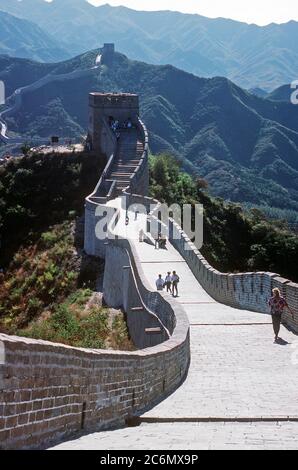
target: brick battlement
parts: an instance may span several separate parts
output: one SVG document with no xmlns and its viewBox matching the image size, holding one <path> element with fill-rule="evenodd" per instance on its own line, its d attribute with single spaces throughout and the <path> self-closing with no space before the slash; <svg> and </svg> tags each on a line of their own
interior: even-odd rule
<svg viewBox="0 0 298 470">
<path fill-rule="evenodd" d="M 95 93 L 90 93 L 89 98 L 89 104 L 92 108 L 97 107 L 115 107 L 115 108 L 128 106 L 128 107 L 137 109 L 138 111 L 139 105 L 139 99 L 138 95 L 134 94 L 124 93 L 103 93 L 93 92 Z"/>
</svg>

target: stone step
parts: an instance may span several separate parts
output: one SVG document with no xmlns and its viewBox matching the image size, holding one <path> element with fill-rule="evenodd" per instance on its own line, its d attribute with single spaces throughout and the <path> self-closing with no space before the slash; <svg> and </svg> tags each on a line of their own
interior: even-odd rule
<svg viewBox="0 0 298 470">
<path fill-rule="evenodd" d="M 117 154 L 117 158 L 122 158 L 120 157 L 127 159 L 140 159 L 138 158 L 142 155 L 141 151 L 139 154 L 136 152 L 118 152 Z"/>
<path fill-rule="evenodd" d="M 128 180 L 126 181 L 130 180 L 130 176 L 131 177 L 133 173 L 127 174 L 118 174 L 114 172 L 112 172 L 110 176 L 111 177 L 114 179 L 118 180 L 118 179 L 122 181 L 123 180 Z"/>
<path fill-rule="evenodd" d="M 126 183 L 128 184 L 130 183 L 130 179 L 129 177 L 123 178 L 115 177 L 111 176 L 110 178 L 117 181 L 118 182 L 122 184 Z"/>
<path fill-rule="evenodd" d="M 123 169 L 118 167 L 114 167 L 113 169 L 112 167 L 111 173 L 122 175 L 124 174 L 128 174 L 130 175 L 134 173 L 137 167 L 133 168 L 129 169 L 131 170 L 125 169 Z"/>
<path fill-rule="evenodd" d="M 123 164 L 118 162 L 119 163 L 115 163 L 112 168 L 112 171 L 118 170 L 119 169 L 121 173 L 121 170 L 124 171 L 128 172 L 135 171 L 135 170 L 139 164 L 139 162 L 135 164 L 128 164 L 124 166 Z"/>
<path fill-rule="evenodd" d="M 114 162 L 113 166 L 117 166 L 124 167 L 124 168 L 133 166 L 138 166 L 140 160 L 128 159 L 118 159 Z"/>
<path fill-rule="evenodd" d="M 136 163 L 130 164 L 132 163 L 127 162 L 124 164 L 121 162 L 115 162 L 113 166 L 112 165 L 112 169 L 113 171 L 115 167 L 116 168 L 120 170 L 128 172 L 129 171 L 134 171 L 140 162 Z"/>
<path fill-rule="evenodd" d="M 119 163 L 115 163 L 112 167 L 112 171 L 115 171 L 117 169 L 122 170 L 127 172 L 134 171 L 138 167 L 139 163 L 140 162 L 130 165 L 132 164 L 129 164 L 125 166 L 121 163 L 117 162 Z M 131 168 L 131 170 L 128 170 L 128 168 Z"/>
<path fill-rule="evenodd" d="M 139 163 L 139 159 L 130 159 L 128 158 L 124 160 L 125 159 L 118 158 L 117 159 L 114 164 L 122 164 L 120 165 L 134 164 L 138 165 Z"/>
<path fill-rule="evenodd" d="M 115 168 L 128 171 L 133 171 L 138 167 L 140 162 L 139 161 L 137 162 L 132 163 L 128 161 L 124 163 L 122 162 L 117 162 L 113 164 L 112 169 L 112 170 Z"/>
<path fill-rule="evenodd" d="M 137 166 L 138 165 L 131 167 L 133 166 L 126 167 L 124 168 L 120 166 L 116 166 L 112 168 L 112 172 L 114 173 L 125 174 L 123 173 L 131 174 L 136 170 Z"/>
<path fill-rule="evenodd" d="M 130 161 L 140 162 L 139 161 L 142 155 L 139 156 L 139 157 L 135 154 L 131 155 L 125 154 L 118 154 L 117 157 L 116 161 L 122 160 L 125 164 L 126 163 Z"/>
<path fill-rule="evenodd" d="M 135 150 L 122 149 L 120 149 L 117 151 L 117 155 L 129 155 L 133 158 L 134 157 L 135 159 L 136 155 L 142 155 L 142 150 L 138 150 L 134 149 Z"/>
<path fill-rule="evenodd" d="M 116 171 L 113 171 L 110 176 L 115 178 L 119 178 L 124 179 L 122 178 L 130 179 L 128 178 L 132 175 L 131 171 L 130 173 L 125 172 L 127 173 L 120 173 Z"/>
</svg>

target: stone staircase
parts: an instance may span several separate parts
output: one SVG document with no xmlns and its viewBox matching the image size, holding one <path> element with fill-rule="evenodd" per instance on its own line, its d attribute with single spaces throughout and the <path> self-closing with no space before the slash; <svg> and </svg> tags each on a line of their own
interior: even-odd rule
<svg viewBox="0 0 298 470">
<path fill-rule="evenodd" d="M 138 130 L 134 129 L 122 130 L 120 133 L 120 139 L 119 139 L 116 157 L 109 176 L 109 179 L 116 180 L 116 195 L 118 196 L 130 183 L 130 178 L 136 169 L 138 165 L 144 149 L 144 145 Z"/>
</svg>

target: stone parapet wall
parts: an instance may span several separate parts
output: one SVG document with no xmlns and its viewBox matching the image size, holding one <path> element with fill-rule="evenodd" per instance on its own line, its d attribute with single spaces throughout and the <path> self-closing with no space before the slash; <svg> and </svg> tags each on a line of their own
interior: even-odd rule
<svg viewBox="0 0 298 470">
<path fill-rule="evenodd" d="M 109 242 L 109 245 L 120 248 L 128 253 L 131 270 L 134 276 L 134 283 L 137 288 L 139 297 L 142 302 L 150 312 L 157 316 L 160 323 L 163 327 L 170 335 L 174 334 L 177 325 L 177 321 L 183 319 L 185 325 L 188 324 L 187 317 L 182 307 L 169 295 L 164 292 L 152 291 L 142 267 L 134 247 L 128 240 L 119 238 Z"/>
<path fill-rule="evenodd" d="M 106 351 L 74 348 L 42 341 L 31 340 L 23 338 L 0 335 L 0 449 L 36 449 L 45 448 L 82 431 L 101 430 L 124 424 L 126 419 L 147 409 L 175 390 L 186 375 L 189 363 L 189 347 L 188 326 L 182 321 L 176 328 L 172 338 L 161 345 L 134 352 Z"/>
<path fill-rule="evenodd" d="M 101 258 L 105 258 L 105 248 L 104 241 L 97 239 L 95 235 L 95 229 L 98 218 L 96 218 L 96 210 L 98 206 L 104 206 L 107 202 L 109 198 L 112 198 L 113 189 L 116 184 L 112 181 L 107 179 L 114 161 L 116 155 L 117 143 L 116 137 L 107 124 L 103 123 L 102 125 L 106 127 L 106 138 L 109 142 L 107 146 L 108 153 L 107 154 L 108 160 L 105 168 L 92 194 L 87 197 L 85 201 L 85 217 L 84 240 L 84 248 L 87 254 L 93 256 L 97 256 Z"/>
<path fill-rule="evenodd" d="M 130 188 L 130 192 L 138 195 L 147 196 L 149 189 L 149 179 L 148 160 L 149 146 L 148 133 L 146 128 L 143 122 L 139 118 L 138 123 L 138 128 L 141 132 L 142 138 L 144 145 L 144 152 L 134 173 L 131 177 Z"/>
<path fill-rule="evenodd" d="M 276 287 L 280 288 L 294 314 L 295 319 L 293 320 L 291 315 L 286 309 L 283 315 L 283 320 L 293 331 L 298 332 L 298 284 L 293 283 L 289 280 L 283 279 L 277 274 L 268 272 L 259 272 L 232 274 L 230 273 L 221 273 L 212 267 L 186 235 L 178 224 L 171 220 L 169 229 L 170 239 L 173 245 L 183 257 L 192 271 L 197 280 L 214 299 L 223 304 L 237 308 L 250 310 L 262 313 L 269 313 L 268 300 L 272 294 L 272 289 Z"/>
</svg>

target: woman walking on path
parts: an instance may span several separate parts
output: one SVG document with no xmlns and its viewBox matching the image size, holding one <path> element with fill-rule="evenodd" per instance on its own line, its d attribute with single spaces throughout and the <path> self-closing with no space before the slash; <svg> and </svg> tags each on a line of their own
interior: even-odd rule
<svg viewBox="0 0 298 470">
<path fill-rule="evenodd" d="M 276 288 L 272 290 L 272 292 L 273 296 L 269 299 L 269 304 L 271 311 L 273 327 L 275 335 L 275 342 L 277 342 L 281 324 L 282 314 L 284 310 L 284 308 L 288 308 L 288 309 L 292 315 L 293 320 L 294 319 L 294 315 L 292 311 L 288 305 L 285 299 L 281 296 L 281 291 L 277 288 Z"/>
</svg>

